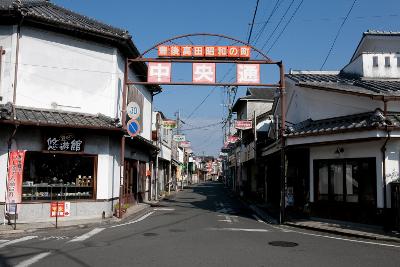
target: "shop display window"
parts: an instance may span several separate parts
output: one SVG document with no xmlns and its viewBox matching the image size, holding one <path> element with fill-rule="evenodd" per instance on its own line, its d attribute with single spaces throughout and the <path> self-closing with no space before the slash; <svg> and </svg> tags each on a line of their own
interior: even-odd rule
<svg viewBox="0 0 400 267">
<path fill-rule="evenodd" d="M 22 201 L 59 200 L 95 199 L 96 177 L 95 178 L 96 171 L 97 157 L 93 156 L 77 154 L 49 153 L 32 152 L 26 153 L 23 177 L 22 196 Z"/>
</svg>

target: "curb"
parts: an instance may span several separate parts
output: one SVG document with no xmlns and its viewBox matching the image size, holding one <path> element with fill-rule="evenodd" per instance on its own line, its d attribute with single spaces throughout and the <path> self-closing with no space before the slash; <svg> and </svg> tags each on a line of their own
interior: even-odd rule
<svg viewBox="0 0 400 267">
<path fill-rule="evenodd" d="M 287 225 L 293 227 L 304 229 L 317 231 L 322 232 L 335 234 L 343 236 L 353 237 L 367 239 L 379 241 L 391 242 L 400 243 L 400 238 L 392 237 L 382 237 L 374 236 L 366 234 L 361 234 L 345 232 L 339 230 L 316 227 L 303 225 L 299 225 L 295 223 L 289 222 L 285 222 L 284 225 Z"/>
</svg>

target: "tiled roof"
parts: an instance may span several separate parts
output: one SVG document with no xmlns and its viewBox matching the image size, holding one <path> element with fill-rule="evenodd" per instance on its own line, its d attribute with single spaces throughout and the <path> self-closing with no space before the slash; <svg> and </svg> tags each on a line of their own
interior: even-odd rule
<svg viewBox="0 0 400 267">
<path fill-rule="evenodd" d="M 241 99 L 260 100 L 269 100 L 273 101 L 275 96 L 275 90 L 270 88 L 248 88 L 246 92 L 246 96 L 242 97 L 241 98 Z"/>
<path fill-rule="evenodd" d="M 347 92 L 352 92 L 356 93 L 372 95 L 389 96 L 400 96 L 400 80 L 368 79 L 363 79 L 355 77 L 350 77 L 339 74 L 338 75 L 328 74 L 287 74 L 286 77 L 294 81 L 301 86 L 309 86 L 330 89 Z"/>
<path fill-rule="evenodd" d="M 80 128 L 116 130 L 120 128 L 117 121 L 111 118 L 101 114 L 94 115 L 82 113 L 62 111 L 58 110 L 42 109 L 20 107 L 16 107 L 16 117 L 15 121 L 12 112 L 12 106 L 8 104 L 5 105 L 0 105 L 0 122 L 19 123 L 29 125 L 63 127 Z"/>
<path fill-rule="evenodd" d="M 400 32 L 394 31 L 385 31 L 373 30 L 369 30 L 365 32 L 362 34 L 367 35 L 386 35 L 393 36 L 395 35 L 400 36 Z"/>
<path fill-rule="evenodd" d="M 130 37 L 126 31 L 98 21 L 74 12 L 54 4 L 49 1 L 43 0 L 23 0 L 19 1 L 13 0 L 2 0 L 0 4 L 0 10 L 9 11 L 23 14 L 24 18 L 30 20 L 28 19 L 40 20 L 66 26 L 69 27 L 82 30 L 88 32 L 98 33 L 120 38 L 129 39 Z"/>
<path fill-rule="evenodd" d="M 287 136 L 302 136 L 318 134 L 327 134 L 341 132 L 347 132 L 360 130 L 377 129 L 382 128 L 387 126 L 391 127 L 400 128 L 400 113 L 389 112 L 385 118 L 381 110 L 377 108 L 377 110 L 370 112 L 332 118 L 320 120 L 315 120 L 309 119 L 294 125 L 287 128 Z"/>
</svg>

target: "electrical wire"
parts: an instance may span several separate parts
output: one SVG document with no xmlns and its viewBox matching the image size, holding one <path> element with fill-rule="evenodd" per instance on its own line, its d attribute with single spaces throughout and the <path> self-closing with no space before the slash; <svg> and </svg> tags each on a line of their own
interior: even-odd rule
<svg viewBox="0 0 400 267">
<path fill-rule="evenodd" d="M 301 0 L 301 1 L 298 6 L 297 6 L 295 10 L 288 21 L 285 25 L 284 27 L 272 44 L 270 48 L 267 51 L 268 54 L 275 45 L 284 32 L 295 16 L 302 5 L 304 1 L 305 0 Z"/>
<path fill-rule="evenodd" d="M 248 43 L 250 43 L 250 41 L 253 29 L 256 16 L 259 3 L 259 0 L 257 0 L 256 5 L 254 12 L 252 21 L 251 26 L 248 37 L 247 42 Z"/>
<path fill-rule="evenodd" d="M 295 0 L 292 0 L 291 2 L 285 11 L 283 15 L 278 23 L 271 34 L 269 36 L 262 47 L 261 48 L 262 51 L 264 48 L 269 42 L 281 24 L 283 20 L 284 19 L 291 8 Z"/>
<path fill-rule="evenodd" d="M 263 25 L 257 34 L 256 33 L 255 39 L 253 43 L 253 45 L 256 45 L 258 41 L 262 35 L 262 34 L 265 30 L 267 26 L 270 21 L 270 20 L 276 11 L 278 9 L 281 2 L 280 0 L 277 0 L 267 20 Z"/>
<path fill-rule="evenodd" d="M 322 70 L 326 63 L 334 47 L 338 37 L 339 36 L 342 29 L 349 16 L 355 5 L 357 1 L 358 0 L 354 0 L 348 12 L 347 13 L 345 18 L 341 24 L 337 32 L 332 44 L 324 61 L 322 65 L 321 66 L 320 70 Z"/>
</svg>

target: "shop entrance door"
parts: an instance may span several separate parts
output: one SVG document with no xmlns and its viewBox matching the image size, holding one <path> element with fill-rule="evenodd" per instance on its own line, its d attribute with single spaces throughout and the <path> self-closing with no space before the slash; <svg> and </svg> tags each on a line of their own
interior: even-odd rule
<svg viewBox="0 0 400 267">
<path fill-rule="evenodd" d="M 123 192 L 122 197 L 123 203 L 135 203 L 137 200 L 135 195 L 137 187 L 137 161 L 126 159 L 124 169 L 125 173 L 124 177 Z"/>
</svg>

